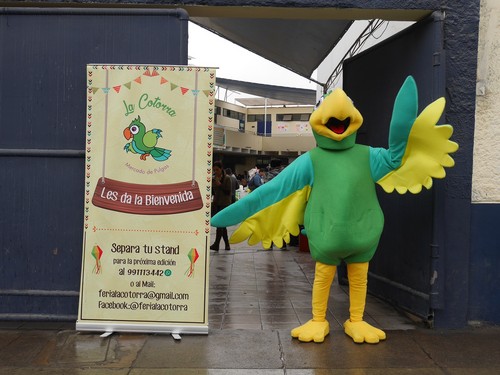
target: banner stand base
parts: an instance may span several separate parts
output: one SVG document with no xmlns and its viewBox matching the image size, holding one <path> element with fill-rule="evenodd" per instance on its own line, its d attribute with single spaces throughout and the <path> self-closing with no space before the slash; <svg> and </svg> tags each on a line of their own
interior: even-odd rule
<svg viewBox="0 0 500 375">
<path fill-rule="evenodd" d="M 154 333 L 162 333 L 171 334 L 176 340 L 179 339 L 181 334 L 201 334 L 208 335 L 208 326 L 199 325 L 201 326 L 158 324 L 142 324 L 134 323 L 132 324 L 116 322 L 88 322 L 76 321 L 76 331 L 83 331 L 104 332 L 100 337 L 106 337 L 116 332 Z"/>
</svg>

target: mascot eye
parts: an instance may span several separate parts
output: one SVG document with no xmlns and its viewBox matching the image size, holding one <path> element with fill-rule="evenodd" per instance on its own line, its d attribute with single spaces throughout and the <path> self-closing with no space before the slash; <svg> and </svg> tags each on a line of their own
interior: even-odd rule
<svg viewBox="0 0 500 375">
<path fill-rule="evenodd" d="M 330 89 L 326 94 L 322 95 L 322 96 L 319 100 L 315 106 L 314 110 L 316 110 L 322 103 L 327 96 L 331 94 L 332 91 Z"/>
<path fill-rule="evenodd" d="M 129 128 L 131 133 L 135 135 L 136 134 L 139 132 L 139 127 L 137 125 L 133 125 Z"/>
</svg>

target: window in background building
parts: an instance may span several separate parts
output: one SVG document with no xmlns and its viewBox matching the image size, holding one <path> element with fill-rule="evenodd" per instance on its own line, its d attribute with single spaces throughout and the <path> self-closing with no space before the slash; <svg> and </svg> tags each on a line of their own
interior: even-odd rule
<svg viewBox="0 0 500 375">
<path fill-rule="evenodd" d="M 276 117 L 277 121 L 308 121 L 311 114 L 307 113 L 295 113 L 293 114 L 277 114 Z"/>
<path fill-rule="evenodd" d="M 223 111 L 223 116 L 226 117 L 239 120 L 243 120 L 243 122 L 245 118 L 245 114 L 237 111 L 231 110 L 224 108 Z"/>
<path fill-rule="evenodd" d="M 264 114 L 252 114 L 247 116 L 247 121 L 249 122 L 253 122 L 264 121 Z M 269 114 L 268 113 L 266 117 L 268 122 L 271 121 L 271 115 Z"/>
<path fill-rule="evenodd" d="M 261 121 L 257 121 L 257 135 L 261 136 L 270 137 L 272 136 L 272 122 L 270 121 L 265 121 L 267 122 Z"/>
</svg>

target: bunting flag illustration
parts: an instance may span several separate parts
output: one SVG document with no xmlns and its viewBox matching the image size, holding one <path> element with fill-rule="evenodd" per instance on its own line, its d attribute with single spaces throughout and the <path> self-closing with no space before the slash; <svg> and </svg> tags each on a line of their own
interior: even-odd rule
<svg viewBox="0 0 500 375">
<path fill-rule="evenodd" d="M 158 73 L 157 70 L 150 68 L 143 73 L 142 76 L 151 77 L 160 77 L 159 85 L 163 85 L 170 82 L 170 90 L 173 91 L 179 87 L 180 89 L 181 95 L 185 95 L 189 90 L 193 96 L 197 96 L 201 90 L 207 98 L 208 97 L 213 95 L 213 84 L 210 85 L 211 89 L 206 90 L 196 89 L 192 89 L 188 87 L 180 86 L 177 84 L 170 81 Z M 130 90 L 131 88 L 132 80 L 125 83 L 113 86 L 112 88 L 116 93 L 120 93 L 122 86 L 124 86 Z M 89 88 L 95 94 L 100 90 L 106 94 L 109 94 L 111 87 L 97 87 L 93 86 Z M 132 81 L 142 85 L 143 83 L 142 78 L 143 77 L 139 76 Z"/>
</svg>

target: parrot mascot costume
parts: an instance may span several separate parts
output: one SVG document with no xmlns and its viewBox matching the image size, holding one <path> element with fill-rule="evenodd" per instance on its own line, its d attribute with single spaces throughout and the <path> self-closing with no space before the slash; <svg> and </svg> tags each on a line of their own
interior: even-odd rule
<svg viewBox="0 0 500 375">
<path fill-rule="evenodd" d="M 325 95 L 309 119 L 318 146 L 300 156 L 276 177 L 245 197 L 220 212 L 212 218 L 211 224 L 218 228 L 242 223 L 233 234 L 230 241 L 235 243 L 247 240 L 251 246 L 261 241 L 265 249 L 273 244 L 279 247 L 290 240 L 290 235 L 299 235 L 299 225 L 303 225 L 308 238 L 311 255 L 316 262 L 312 296 L 312 319 L 291 331 L 292 337 L 304 342 L 322 342 L 329 333 L 329 325 L 326 316 L 330 287 L 335 275 L 337 266 L 343 259 L 347 265 L 349 287 L 350 317 L 344 324 L 344 332 L 357 343 L 377 343 L 387 337 L 383 331 L 363 321 L 367 290 L 368 265 L 375 252 L 383 229 L 384 219 L 376 194 L 375 183 L 379 184 L 386 192 L 419 193 L 424 185 L 428 190 L 432 185 L 432 178 L 444 178 L 444 167 L 452 167 L 455 161 L 448 155 L 458 150 L 458 144 L 449 140 L 454 129 L 449 125 L 436 125 L 444 109 L 446 99 L 440 98 L 429 105 L 418 115 L 417 87 L 413 77 L 409 76 L 400 89 L 395 101 L 390 125 L 389 149 L 375 148 L 355 143 L 356 133 L 364 119 L 343 90 L 337 89 Z"/>
</svg>

